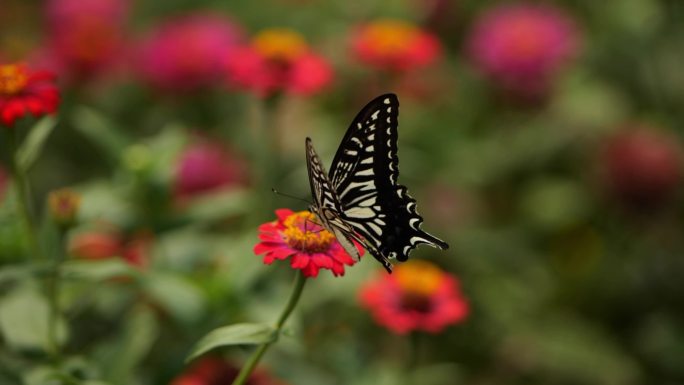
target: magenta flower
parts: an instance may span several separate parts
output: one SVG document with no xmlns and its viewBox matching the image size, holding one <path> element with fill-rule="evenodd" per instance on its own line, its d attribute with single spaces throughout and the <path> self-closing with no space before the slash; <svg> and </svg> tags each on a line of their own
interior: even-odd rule
<svg viewBox="0 0 684 385">
<path fill-rule="evenodd" d="M 41 51 L 36 54 L 36 62 L 45 65 L 59 73 L 61 78 L 69 80 L 82 80 L 112 69 L 123 63 L 126 56 L 125 51 L 124 28 L 128 11 L 128 1 L 122 0 L 49 0 L 46 6 L 47 36 L 45 45 Z"/>
<path fill-rule="evenodd" d="M 476 21 L 467 44 L 470 56 L 481 71 L 487 75 L 505 91 L 521 97 L 536 99 L 546 94 L 555 74 L 577 53 L 579 42 L 578 31 L 573 19 L 561 9 L 546 5 L 506 4 L 489 9 Z"/>
<path fill-rule="evenodd" d="M 356 262 L 348 255 L 342 246 L 338 243 L 333 234 L 316 224 L 316 216 L 308 211 L 294 212 L 288 209 L 276 209 L 277 220 L 263 224 L 259 228 L 259 238 L 261 242 L 256 245 L 254 249 L 255 255 L 264 254 L 264 264 L 270 264 L 277 260 L 285 260 L 289 258 L 291 267 L 302 271 L 305 277 L 316 277 L 321 269 L 330 269 L 334 276 L 342 276 L 345 272 L 344 265 L 351 266 Z M 355 245 L 362 255 L 363 251 L 360 245 Z"/>
<path fill-rule="evenodd" d="M 206 139 L 201 139 L 187 148 L 182 154 L 177 164 L 175 176 L 175 196 L 182 199 L 225 188 L 229 188 L 245 183 L 247 174 L 245 161 L 232 151 Z"/>
<path fill-rule="evenodd" d="M 231 20 L 216 14 L 203 13 L 190 15 L 167 21 L 151 32 L 137 49 L 135 63 L 138 73 L 147 82 L 158 89 L 184 92 L 214 85 L 223 78 L 223 63 L 235 48 L 242 38 L 241 28 Z"/>
</svg>

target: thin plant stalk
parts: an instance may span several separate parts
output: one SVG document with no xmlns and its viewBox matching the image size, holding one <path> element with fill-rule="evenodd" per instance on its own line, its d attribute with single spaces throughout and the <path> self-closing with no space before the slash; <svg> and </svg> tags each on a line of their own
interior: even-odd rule
<svg viewBox="0 0 684 385">
<path fill-rule="evenodd" d="M 275 333 L 276 339 L 273 341 L 261 344 L 252 354 L 247 361 L 232 384 L 233 385 L 244 385 L 269 347 L 276 342 L 279 335 L 280 334 L 285 323 L 296 306 L 303 290 L 305 284 L 307 280 L 303 273 L 298 272 L 296 276 L 292 291 L 286 305 L 279 317 L 275 325 Z"/>
</svg>

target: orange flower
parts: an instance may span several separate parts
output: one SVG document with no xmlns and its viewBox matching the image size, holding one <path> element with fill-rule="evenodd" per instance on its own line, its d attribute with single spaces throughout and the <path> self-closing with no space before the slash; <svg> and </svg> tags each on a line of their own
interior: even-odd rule
<svg viewBox="0 0 684 385">
<path fill-rule="evenodd" d="M 352 50 L 358 59 L 368 65 L 377 69 L 398 72 L 403 72 L 427 66 L 434 63 L 441 56 L 441 45 L 436 36 L 408 22 L 389 19 L 382 19 L 360 26 L 352 38 Z"/>
<path fill-rule="evenodd" d="M 345 275 L 344 265 L 352 266 L 356 262 L 345 251 L 332 234 L 317 224 L 315 215 L 307 211 L 303 211 L 295 213 L 288 209 L 280 209 L 275 211 L 279 220 L 263 224 L 259 228 L 261 242 L 256 245 L 254 249 L 255 254 L 264 254 L 264 264 L 271 264 L 277 259 L 282 260 L 290 258 L 290 263 L 292 268 L 301 270 L 306 277 L 316 277 L 320 269 L 330 269 L 335 276 Z M 358 245 L 359 253 L 363 253 L 363 249 Z"/>
<path fill-rule="evenodd" d="M 12 126 L 16 120 L 25 116 L 30 113 L 37 117 L 47 114 L 54 113 L 57 109 L 60 100 L 58 91 L 54 84 L 54 74 L 46 71 L 32 71 L 23 64 L 0 65 L 0 122 L 7 126 Z"/>
<path fill-rule="evenodd" d="M 402 334 L 416 330 L 421 330 L 433 333 L 439 332 L 449 325 L 462 321 L 468 315 L 468 306 L 459 289 L 457 279 L 429 262 L 421 261 L 411 261 L 398 266 L 393 275 L 382 274 L 361 289 L 360 298 L 362 305 L 369 309 L 378 323 L 397 333 Z"/>
<path fill-rule="evenodd" d="M 260 95 L 265 96 L 278 92 L 284 92 L 302 95 L 309 95 L 317 92 L 330 84 L 333 78 L 333 72 L 329 63 L 322 57 L 314 53 L 300 34 L 288 29 L 267 29 L 256 35 L 249 44 L 228 57 L 226 65 L 229 83 L 253 91 Z"/>
</svg>

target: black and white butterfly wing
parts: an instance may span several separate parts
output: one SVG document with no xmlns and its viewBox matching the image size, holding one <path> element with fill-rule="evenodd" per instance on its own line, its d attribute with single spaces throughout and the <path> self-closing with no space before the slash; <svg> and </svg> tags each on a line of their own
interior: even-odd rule
<svg viewBox="0 0 684 385">
<path fill-rule="evenodd" d="M 352 239 L 357 239 L 351 226 L 340 219 L 339 214 L 341 210 L 341 205 L 339 199 L 317 154 L 314 149 L 310 138 L 306 138 L 307 167 L 311 189 L 314 201 L 313 206 L 309 209 L 316 214 L 324 227 L 328 230 L 333 233 L 338 241 L 349 255 L 357 261 L 360 259 L 360 253 L 353 243 Z"/>
<path fill-rule="evenodd" d="M 416 212 L 416 201 L 409 195 L 406 187 L 397 183 L 398 171 L 397 141 L 398 133 L 398 100 L 395 94 L 386 94 L 376 98 L 363 108 L 350 125 L 332 163 L 329 177 L 337 202 L 340 206 L 340 219 L 348 224 L 365 240 L 364 245 L 373 256 L 383 263 L 389 258 L 395 258 L 400 261 L 408 260 L 410 251 L 422 243 L 441 249 L 448 249 L 448 244 L 420 229 L 423 218 Z"/>
</svg>

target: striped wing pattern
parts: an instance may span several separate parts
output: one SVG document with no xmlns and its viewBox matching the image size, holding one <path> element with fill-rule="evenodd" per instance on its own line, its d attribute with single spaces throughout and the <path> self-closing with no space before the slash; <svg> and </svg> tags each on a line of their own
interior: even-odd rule
<svg viewBox="0 0 684 385">
<path fill-rule="evenodd" d="M 376 98 L 362 109 L 349 127 L 335 156 L 328 177 L 316 156 L 307 155 L 309 163 L 315 161 L 318 165 L 308 165 L 316 214 L 333 218 L 336 225 L 343 222 L 347 239 L 357 239 L 379 261 L 390 271 L 389 259 L 407 260 L 411 250 L 422 243 L 442 249 L 448 249 L 448 244 L 420 229 L 423 218 L 416 212 L 416 201 L 409 195 L 406 187 L 397 183 L 398 173 L 397 141 L 398 133 L 398 100 L 395 94 L 385 94 Z M 307 154 L 313 150 L 307 137 Z M 320 211 L 332 210 L 333 214 Z M 310 171 L 317 168 L 318 172 Z"/>
</svg>

